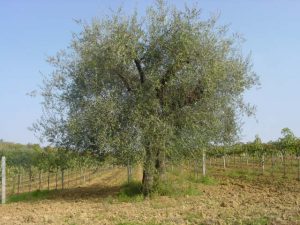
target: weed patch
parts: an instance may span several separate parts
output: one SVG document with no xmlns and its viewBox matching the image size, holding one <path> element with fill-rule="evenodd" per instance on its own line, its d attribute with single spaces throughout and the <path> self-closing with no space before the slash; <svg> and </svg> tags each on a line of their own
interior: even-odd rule
<svg viewBox="0 0 300 225">
<path fill-rule="evenodd" d="M 180 182 L 181 180 L 173 181 L 164 181 L 156 187 L 155 191 L 153 195 L 160 196 L 169 196 L 174 197 L 187 196 L 187 195 L 191 196 L 200 195 L 201 193 L 197 187 L 197 186 L 189 182 Z"/>
<path fill-rule="evenodd" d="M 265 217 L 260 217 L 262 218 L 258 218 L 256 219 L 243 221 L 243 223 L 241 224 L 246 225 L 268 225 L 269 223 L 269 219 Z"/>
<path fill-rule="evenodd" d="M 9 197 L 7 202 L 9 203 L 18 202 L 28 202 L 41 200 L 49 198 L 50 194 L 54 191 L 42 190 L 37 190 L 37 191 L 25 193 L 18 194 L 10 196 Z"/>
<path fill-rule="evenodd" d="M 132 182 L 122 185 L 121 189 L 117 196 L 117 199 L 122 202 L 135 202 L 142 201 L 143 199 L 142 190 L 142 186 L 141 182 L 133 181 Z"/>
</svg>

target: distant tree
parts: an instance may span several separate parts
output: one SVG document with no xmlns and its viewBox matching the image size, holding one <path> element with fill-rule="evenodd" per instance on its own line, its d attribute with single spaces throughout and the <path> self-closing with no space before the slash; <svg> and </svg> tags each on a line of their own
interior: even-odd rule
<svg viewBox="0 0 300 225">
<path fill-rule="evenodd" d="M 260 138 L 258 134 L 257 136 L 256 134 L 255 139 L 253 143 L 253 147 L 256 154 L 257 154 L 261 161 L 260 162 L 262 170 L 262 174 L 264 174 L 265 166 L 265 155 L 266 147 L 265 149 L 261 139 Z"/>
<path fill-rule="evenodd" d="M 60 52 L 56 57 L 52 57 L 48 60 L 56 68 L 52 74 L 46 78 L 42 89 L 44 115 L 33 128 L 51 143 L 59 147 L 82 151 L 87 150 L 103 155 L 117 151 L 128 152 L 129 156 L 137 153 L 143 162 L 143 194 L 148 196 L 159 182 L 163 171 L 166 152 L 170 149 L 176 149 L 176 155 L 185 155 L 186 148 L 178 149 L 174 148 L 174 140 L 189 141 L 194 149 L 204 151 L 212 142 L 220 142 L 223 134 L 236 134 L 239 127 L 241 115 L 249 115 L 253 112 L 251 107 L 243 102 L 243 93 L 258 82 L 257 76 L 253 73 L 248 57 L 244 57 L 240 49 L 240 39 L 238 35 L 228 35 L 228 26 L 217 26 L 215 17 L 205 20 L 200 19 L 200 9 L 187 7 L 182 11 L 166 6 L 164 1 L 158 0 L 155 6 L 148 9 L 146 17 L 141 19 L 136 13 L 132 16 L 126 16 L 120 11 L 103 20 L 94 20 L 91 25 L 83 24 L 83 30 L 79 35 L 75 35 L 70 47 L 70 52 Z M 135 143 L 130 147 L 125 147 L 129 141 Z M 130 134 L 124 137 L 124 130 Z"/>
<path fill-rule="evenodd" d="M 288 152 L 293 152 L 295 148 L 296 140 L 296 138 L 293 132 L 288 128 L 283 128 L 281 132 L 282 137 L 278 139 L 278 148 L 282 155 L 283 159 L 283 174 L 285 178 L 286 176 L 286 156 Z"/>
</svg>

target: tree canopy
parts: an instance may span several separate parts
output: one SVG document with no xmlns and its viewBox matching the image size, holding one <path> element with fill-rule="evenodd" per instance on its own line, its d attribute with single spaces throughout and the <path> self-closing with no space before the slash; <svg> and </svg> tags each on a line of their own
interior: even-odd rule
<svg viewBox="0 0 300 225">
<path fill-rule="evenodd" d="M 240 36 L 229 33 L 228 26 L 217 26 L 217 18 L 202 19 L 199 9 L 186 7 L 183 11 L 169 6 L 160 0 L 154 6 L 149 8 L 145 17 L 139 17 L 137 12 L 130 16 L 120 10 L 103 19 L 95 19 L 89 24 L 82 24 L 82 32 L 75 35 L 68 49 L 60 52 L 54 57 L 50 57 L 49 61 L 54 67 L 53 73 L 46 76 L 42 90 L 44 115 L 34 126 L 35 130 L 49 142 L 57 146 L 80 151 L 91 151 L 101 156 L 108 153 L 123 157 L 128 154 L 134 160 L 142 160 L 144 164 L 143 186 L 145 195 L 150 193 L 159 179 L 156 175 L 163 164 L 165 155 L 175 153 L 181 155 L 192 149 L 196 149 L 214 143 L 230 142 L 236 138 L 239 132 L 241 116 L 245 114 L 250 115 L 254 109 L 243 100 L 243 93 L 258 83 L 258 79 L 252 69 L 249 57 L 242 54 Z"/>
</svg>

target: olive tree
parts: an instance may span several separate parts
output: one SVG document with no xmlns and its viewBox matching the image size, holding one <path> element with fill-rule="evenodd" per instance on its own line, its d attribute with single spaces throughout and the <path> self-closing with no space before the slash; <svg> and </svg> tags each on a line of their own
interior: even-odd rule
<svg viewBox="0 0 300 225">
<path fill-rule="evenodd" d="M 46 140 L 57 146 L 79 151 L 92 151 L 102 156 L 120 151 L 137 154 L 143 163 L 143 193 L 147 197 L 159 182 L 164 170 L 165 152 L 172 147 L 174 140 L 186 142 L 192 140 L 194 150 L 200 148 L 205 149 L 208 145 L 219 141 L 222 134 L 227 132 L 223 120 L 230 121 L 233 133 L 238 129 L 241 115 L 252 113 L 252 107 L 244 102 L 243 93 L 254 85 L 258 84 L 258 78 L 252 70 L 249 58 L 243 55 L 241 49 L 241 37 L 228 33 L 228 26 L 217 26 L 217 18 L 201 19 L 200 9 L 186 7 L 183 11 L 166 5 L 164 1 L 158 0 L 154 6 L 149 8 L 145 17 L 141 17 L 136 13 L 130 16 L 120 10 L 101 20 L 95 19 L 89 24 L 83 24 L 82 32 L 75 35 L 68 50 L 59 52 L 56 57 L 52 57 L 48 60 L 55 68 L 52 74 L 46 76 L 42 90 L 44 114 L 34 127 Z M 136 147 L 120 148 L 129 141 Z M 183 148 L 175 152 L 182 155 L 190 149 Z M 126 130 L 130 131 L 127 138 L 124 142 L 124 134 Z"/>
</svg>

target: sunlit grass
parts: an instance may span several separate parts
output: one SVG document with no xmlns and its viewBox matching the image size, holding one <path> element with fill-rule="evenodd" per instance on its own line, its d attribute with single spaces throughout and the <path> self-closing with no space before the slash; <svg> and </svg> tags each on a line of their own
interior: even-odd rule
<svg viewBox="0 0 300 225">
<path fill-rule="evenodd" d="M 49 198 L 51 193 L 55 192 L 54 191 L 42 190 L 36 190 L 38 191 L 24 193 L 12 195 L 8 197 L 8 199 L 7 203 L 20 202 L 29 202 L 41 200 Z"/>
</svg>

